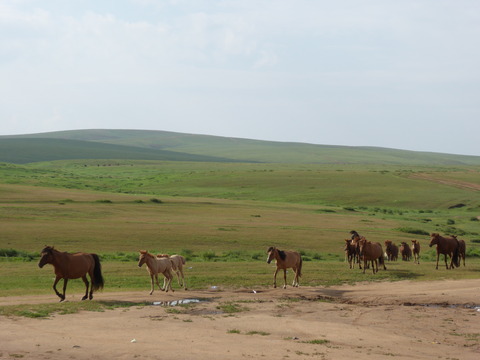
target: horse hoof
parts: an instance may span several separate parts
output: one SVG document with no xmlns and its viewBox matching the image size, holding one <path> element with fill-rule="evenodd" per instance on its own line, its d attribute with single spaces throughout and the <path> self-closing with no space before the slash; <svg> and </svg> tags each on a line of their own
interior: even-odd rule
<svg viewBox="0 0 480 360">
<path fill-rule="evenodd" d="M 86 300 L 86 299 L 89 297 L 86 296 L 82 297 L 82 301 Z"/>
</svg>

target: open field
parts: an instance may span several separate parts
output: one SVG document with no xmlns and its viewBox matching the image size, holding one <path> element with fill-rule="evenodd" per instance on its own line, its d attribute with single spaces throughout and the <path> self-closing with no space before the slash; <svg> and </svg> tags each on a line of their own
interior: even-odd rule
<svg viewBox="0 0 480 360">
<path fill-rule="evenodd" d="M 478 168 L 317 165 L 176 163 L 149 161 L 102 162 L 87 160 L 33 164 L 22 166 L 5 164 L 0 167 L 0 324 L 0 359 L 23 358 L 27 359 L 158 358 L 159 347 L 163 359 L 175 359 L 182 350 L 184 358 L 209 359 L 277 358 L 365 359 L 405 358 L 412 359 L 477 359 L 480 353 L 480 331 L 477 308 L 480 273 L 480 200 Z M 68 282 L 67 301 L 61 304 L 51 288 L 54 275 L 51 265 L 38 269 L 38 255 L 44 245 L 53 245 L 61 251 L 90 251 L 100 254 L 106 283 L 104 291 L 94 294 L 94 301 L 80 302 L 83 285 L 79 279 Z M 388 269 L 375 274 L 347 268 L 342 247 L 352 228 L 373 241 L 393 240 L 397 244 L 419 239 L 422 248 L 420 265 L 402 261 L 386 263 Z M 189 291 L 185 292 L 174 283 L 175 293 L 149 292 L 150 286 L 146 269 L 136 266 L 139 249 L 165 253 L 181 253 L 187 257 L 186 277 Z M 271 289 L 274 266 L 265 264 L 266 250 L 271 245 L 300 251 L 305 259 L 300 289 Z M 448 271 L 442 265 L 435 271 L 434 250 L 427 247 L 430 233 L 456 234 L 467 242 L 467 266 Z M 187 298 L 201 299 L 201 303 L 178 306 L 152 306 L 152 302 L 166 303 Z"/>
</svg>

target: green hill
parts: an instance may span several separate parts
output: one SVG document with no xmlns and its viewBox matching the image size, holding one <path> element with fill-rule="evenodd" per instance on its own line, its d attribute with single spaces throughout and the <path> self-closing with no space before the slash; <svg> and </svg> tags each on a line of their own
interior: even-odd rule
<svg viewBox="0 0 480 360">
<path fill-rule="evenodd" d="M 235 162 L 238 160 L 204 155 L 187 154 L 165 150 L 158 150 L 132 146 L 107 144 L 98 142 L 52 138 L 0 138 L 0 162 L 20 164 L 48 161 L 61 160 L 86 159 L 113 159 L 146 160 L 183 161 L 222 162 Z"/>
<path fill-rule="evenodd" d="M 320 145 L 301 143 L 277 142 L 160 131 L 136 130 L 98 130 L 80 130 L 9 136 L 0 136 L 0 161 L 18 163 L 45 161 L 61 159 L 95 158 L 165 160 L 182 161 L 231 161 L 281 163 L 353 164 L 429 165 L 480 165 L 480 157 L 426 152 L 421 152 L 373 147 L 359 147 Z"/>
</svg>

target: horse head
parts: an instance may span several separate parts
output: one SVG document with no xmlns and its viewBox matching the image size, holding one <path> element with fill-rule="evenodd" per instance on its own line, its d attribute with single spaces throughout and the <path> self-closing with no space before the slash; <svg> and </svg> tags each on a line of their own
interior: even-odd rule
<svg viewBox="0 0 480 360">
<path fill-rule="evenodd" d="M 41 257 L 39 262 L 38 265 L 41 269 L 46 264 L 51 263 L 53 259 L 53 255 L 54 247 L 45 245 L 44 249 L 41 252 Z"/>
<path fill-rule="evenodd" d="M 362 237 L 361 240 L 358 241 L 359 255 L 362 256 L 363 256 L 363 250 L 368 243 L 371 243 L 364 237 Z"/>
<path fill-rule="evenodd" d="M 275 255 L 276 248 L 274 247 L 269 247 L 267 251 L 268 256 L 267 257 L 267 263 L 270 264 L 270 262 L 274 259 Z"/>
<path fill-rule="evenodd" d="M 431 235 L 431 239 L 429 245 L 429 247 L 433 247 L 431 246 L 435 245 L 439 243 L 439 234 L 437 233 L 432 233 Z"/>
<path fill-rule="evenodd" d="M 151 256 L 151 254 L 147 253 L 149 252 L 145 250 L 141 250 L 139 251 L 140 255 L 139 258 L 138 267 L 141 267 L 146 261 L 148 256 Z"/>
</svg>

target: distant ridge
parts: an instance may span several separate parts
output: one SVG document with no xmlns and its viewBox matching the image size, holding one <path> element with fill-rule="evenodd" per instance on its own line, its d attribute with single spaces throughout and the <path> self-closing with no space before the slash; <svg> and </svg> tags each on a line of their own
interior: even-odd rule
<svg viewBox="0 0 480 360">
<path fill-rule="evenodd" d="M 375 164 L 398 165 L 480 165 L 480 157 L 461 155 L 411 151 L 376 147 L 360 147 L 321 145 L 302 143 L 266 141 L 150 130 L 123 130 L 91 129 L 8 136 L 0 136 L 0 162 L 20 163 L 75 159 L 131 159 L 183 161 L 232 162 L 297 163 L 336 164 Z"/>
</svg>

